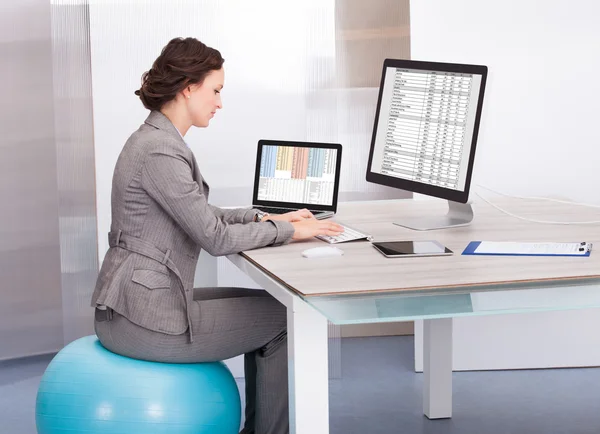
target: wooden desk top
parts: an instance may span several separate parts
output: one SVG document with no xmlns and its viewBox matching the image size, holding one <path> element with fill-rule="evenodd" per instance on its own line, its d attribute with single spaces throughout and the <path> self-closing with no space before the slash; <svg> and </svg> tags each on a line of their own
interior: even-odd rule
<svg viewBox="0 0 600 434">
<path fill-rule="evenodd" d="M 343 257 L 308 259 L 301 256 L 303 250 L 329 244 L 316 239 L 288 244 L 284 246 L 247 251 L 242 255 L 292 290 L 305 297 L 396 291 L 424 291 L 457 289 L 477 286 L 537 283 L 563 281 L 600 278 L 600 251 L 593 251 L 600 249 L 600 224 L 588 225 L 550 225 L 527 222 L 508 216 L 482 201 L 473 203 L 475 217 L 471 226 L 429 231 L 415 231 L 391 224 L 400 217 L 417 217 L 421 215 L 444 215 L 447 210 L 447 202 L 439 200 L 414 201 L 404 200 L 340 203 L 335 220 L 373 236 L 375 241 L 435 239 L 454 251 L 453 256 L 402 258 L 386 258 L 366 241 L 359 241 L 337 244 L 344 252 Z M 462 256 L 462 252 L 470 241 L 525 241 L 572 242 L 587 241 L 595 244 L 591 256 L 586 258 L 542 257 Z M 528 201 L 513 199 L 501 199 L 493 201 L 508 211 L 532 219 L 559 221 L 589 221 L 600 220 L 600 210 L 545 201 Z"/>
</svg>

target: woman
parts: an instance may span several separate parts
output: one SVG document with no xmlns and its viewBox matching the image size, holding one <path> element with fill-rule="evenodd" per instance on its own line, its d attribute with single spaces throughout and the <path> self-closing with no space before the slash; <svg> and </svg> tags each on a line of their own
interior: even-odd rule
<svg viewBox="0 0 600 434">
<path fill-rule="evenodd" d="M 286 309 L 267 293 L 243 288 L 192 289 L 196 265 L 201 248 L 216 256 L 313 237 L 320 234 L 337 235 L 343 230 L 337 223 L 316 220 L 307 209 L 277 216 L 264 216 L 251 209 L 220 209 L 207 203 L 209 188 L 204 181 L 195 158 L 183 138 L 191 126 L 206 127 L 222 105 L 220 95 L 224 81 L 223 60 L 219 52 L 192 38 L 169 41 L 148 72 L 143 75 L 143 84 L 136 93 L 150 113 L 144 124 L 128 139 L 117 161 L 112 184 L 112 219 L 108 250 L 102 266 L 92 300 L 96 310 L 95 329 L 102 344 L 111 351 L 133 358 L 162 362 L 189 363 L 222 360 L 245 353 L 246 395 L 246 421 L 243 433 L 281 434 L 289 431 L 288 411 Z"/>
</svg>

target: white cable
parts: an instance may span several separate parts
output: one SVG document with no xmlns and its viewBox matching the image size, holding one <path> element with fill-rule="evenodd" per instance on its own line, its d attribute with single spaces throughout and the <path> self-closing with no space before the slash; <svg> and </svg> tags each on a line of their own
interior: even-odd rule
<svg viewBox="0 0 600 434">
<path fill-rule="evenodd" d="M 542 200 L 555 202 L 573 205 L 587 207 L 596 208 L 600 208 L 600 205 L 591 204 L 568 201 L 558 199 L 543 197 L 538 197 L 534 196 L 530 197 L 524 196 L 511 195 L 497 191 L 488 187 L 484 186 L 480 184 L 476 184 L 476 186 L 483 189 L 505 197 L 520 199 L 527 200 Z"/>
<path fill-rule="evenodd" d="M 488 204 L 501 212 L 514 218 L 535 223 L 562 225 L 585 225 L 600 224 L 600 221 L 567 222 L 557 221 L 551 221 L 539 220 L 522 217 L 505 210 L 502 208 L 491 202 L 480 194 L 477 191 L 475 194 Z M 546 200 L 575 205 L 588 206 L 596 208 L 600 208 L 600 206 L 590 205 L 571 202 L 548 198 L 529 197 L 513 196 L 501 193 L 480 185 L 476 185 L 479 187 L 493 192 L 503 196 L 517 198 L 517 199 L 540 200 Z"/>
</svg>

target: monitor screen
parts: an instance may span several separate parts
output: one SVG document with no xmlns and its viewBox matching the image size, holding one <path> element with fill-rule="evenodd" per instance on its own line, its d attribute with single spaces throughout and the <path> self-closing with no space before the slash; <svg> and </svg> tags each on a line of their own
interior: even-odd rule
<svg viewBox="0 0 600 434">
<path fill-rule="evenodd" d="M 260 167 L 256 200 L 283 203 L 294 203 L 310 205 L 322 205 L 329 206 L 333 205 L 338 164 L 338 149 L 306 146 L 293 146 L 274 143 L 269 145 L 263 145 L 260 151 Z"/>
<path fill-rule="evenodd" d="M 487 70 L 484 66 L 449 64 L 387 59 L 384 63 L 372 141 L 367 171 L 367 180 L 407 190 L 461 202 L 467 201 Z"/>
</svg>

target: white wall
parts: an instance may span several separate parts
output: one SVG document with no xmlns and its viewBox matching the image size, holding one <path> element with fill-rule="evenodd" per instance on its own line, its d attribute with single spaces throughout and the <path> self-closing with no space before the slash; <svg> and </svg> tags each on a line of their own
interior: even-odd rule
<svg viewBox="0 0 600 434">
<path fill-rule="evenodd" d="M 596 173 L 598 150 L 597 117 L 600 110 L 597 105 L 597 97 L 600 93 L 600 81 L 596 77 L 600 67 L 600 33 L 597 22 L 600 11 L 600 4 L 591 0 L 568 2 L 553 0 L 543 2 L 528 0 L 493 2 L 470 0 L 429 0 L 411 2 L 411 39 L 413 59 L 483 64 L 489 66 L 489 73 L 476 166 L 477 181 L 509 192 L 563 195 L 575 199 L 600 202 Z"/>
<path fill-rule="evenodd" d="M 529 0 L 494 2 L 475 0 L 416 0 L 411 2 L 411 39 L 413 59 L 488 65 L 489 73 L 476 160 L 474 181 L 507 193 L 528 195 L 559 196 L 592 203 L 600 203 L 597 168 L 600 157 L 598 126 L 600 82 L 597 77 L 600 70 L 600 32 L 597 22 L 600 12 L 600 4 L 591 0 L 570 2 Z M 600 310 L 591 310 L 459 319 L 455 320 L 455 369 L 490 369 L 559 366 L 600 365 Z M 420 328 L 416 327 L 417 370 L 421 369 Z M 548 228 L 560 232 L 560 226 Z"/>
</svg>

